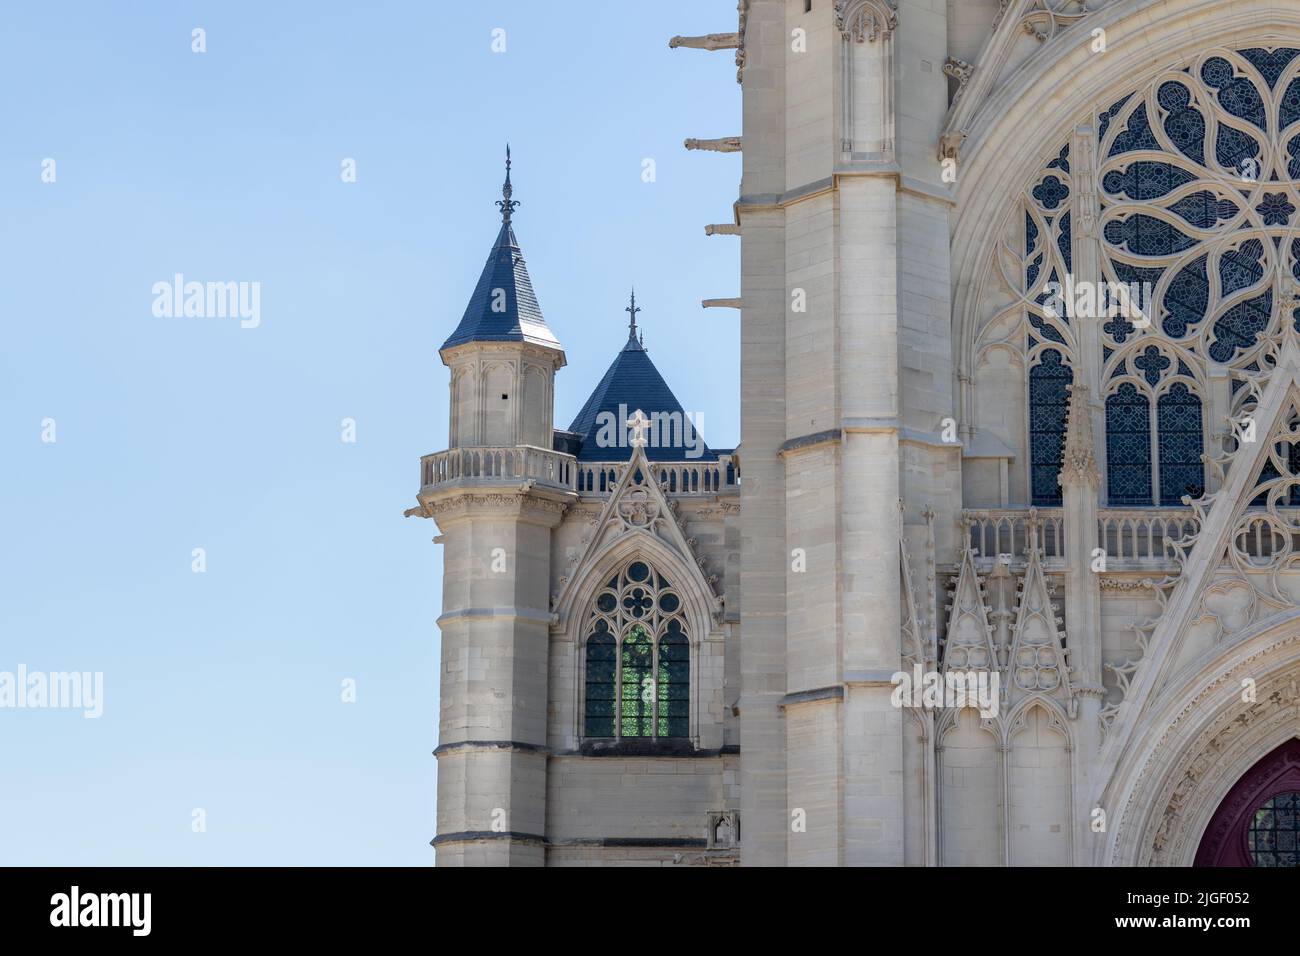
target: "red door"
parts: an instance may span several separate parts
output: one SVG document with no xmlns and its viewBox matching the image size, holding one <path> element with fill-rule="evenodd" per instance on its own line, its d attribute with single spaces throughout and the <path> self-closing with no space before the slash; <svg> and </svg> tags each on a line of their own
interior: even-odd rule
<svg viewBox="0 0 1300 956">
<path fill-rule="evenodd" d="M 1246 866 L 1300 867 L 1300 741 L 1292 739 L 1265 756 L 1241 778 L 1220 804 L 1203 836 L 1194 865 L 1223 867 Z"/>
</svg>

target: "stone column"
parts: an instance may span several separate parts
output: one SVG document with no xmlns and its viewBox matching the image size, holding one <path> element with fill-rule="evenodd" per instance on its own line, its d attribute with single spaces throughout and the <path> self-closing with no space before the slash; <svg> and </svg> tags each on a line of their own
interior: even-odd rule
<svg viewBox="0 0 1300 956">
<path fill-rule="evenodd" d="M 1076 127 L 1072 136 L 1070 154 L 1073 190 L 1072 271 L 1069 288 L 1078 288 L 1081 283 L 1090 283 L 1096 291 L 1104 280 L 1097 227 L 1101 215 L 1096 177 L 1096 130 L 1089 122 Z M 1089 411 L 1092 433 L 1105 435 L 1104 405 L 1102 398 L 1102 325 L 1108 320 L 1099 317 L 1070 315 L 1076 342 L 1073 359 L 1074 382 L 1086 387 L 1090 398 Z M 1105 445 L 1093 450 L 1099 476 L 1105 475 Z M 1098 486 L 1104 495 L 1106 483 L 1103 476 Z"/>
<path fill-rule="evenodd" d="M 785 537 L 784 467 L 778 456 L 785 434 L 785 215 L 779 201 L 785 183 L 785 52 L 787 45 L 784 0 L 751 0 L 746 14 L 743 101 L 744 171 L 737 214 L 741 229 L 741 419 L 742 509 L 740 517 L 741 570 L 740 712 L 741 860 L 745 866 L 784 866 L 790 821 L 786 790 L 785 726 L 779 703 L 786 690 L 785 663 L 786 568 L 790 565 Z"/>
<path fill-rule="evenodd" d="M 1066 552 L 1065 597 L 1065 630 L 1071 670 L 1071 684 L 1078 701 L 1077 719 L 1074 723 L 1075 755 L 1074 807 L 1076 815 L 1073 859 L 1081 862 L 1091 859 L 1090 841 L 1096 837 L 1089 829 L 1095 760 L 1100 744 L 1099 712 L 1102 705 L 1100 577 L 1093 569 L 1093 550 L 1098 547 L 1097 493 L 1100 480 L 1095 461 L 1093 432 L 1086 385 L 1070 385 L 1069 415 L 1060 482 L 1063 493 L 1064 529 Z"/>
<path fill-rule="evenodd" d="M 438 622 L 442 635 L 438 769 L 437 835 L 434 841 L 438 865 L 545 865 L 546 741 L 551 530 L 558 524 L 568 499 L 562 492 L 522 491 L 516 486 L 478 493 L 454 489 L 428 502 L 445 540 L 443 610 Z"/>
</svg>

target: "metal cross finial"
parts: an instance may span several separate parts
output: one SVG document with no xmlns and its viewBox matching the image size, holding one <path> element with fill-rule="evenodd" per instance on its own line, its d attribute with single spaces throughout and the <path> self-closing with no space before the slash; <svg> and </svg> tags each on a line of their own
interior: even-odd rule
<svg viewBox="0 0 1300 956">
<path fill-rule="evenodd" d="M 631 444 L 635 447 L 644 447 L 647 443 L 646 432 L 651 424 L 651 420 L 645 416 L 641 409 L 637 409 L 633 416 L 626 423 L 632 430 Z"/>
<path fill-rule="evenodd" d="M 507 143 L 506 152 L 506 176 L 502 191 L 503 199 L 495 203 L 502 212 L 503 222 L 509 223 L 513 212 L 521 203 L 512 199 L 513 190 L 510 175 L 511 166 L 510 149 Z"/>
<path fill-rule="evenodd" d="M 636 316 L 642 310 L 636 306 L 635 297 L 635 292 L 633 287 L 631 294 L 631 299 L 630 306 L 624 309 L 630 314 L 629 335 L 630 338 L 635 338 L 637 329 Z"/>
</svg>

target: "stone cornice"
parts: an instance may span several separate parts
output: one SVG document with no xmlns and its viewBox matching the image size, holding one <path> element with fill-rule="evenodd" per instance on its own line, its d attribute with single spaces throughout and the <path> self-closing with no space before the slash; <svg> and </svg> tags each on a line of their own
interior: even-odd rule
<svg viewBox="0 0 1300 956">
<path fill-rule="evenodd" d="M 440 488 L 435 492 L 421 493 L 419 500 L 427 515 L 434 518 L 443 529 L 449 523 L 469 517 L 514 517 L 551 527 L 558 524 L 571 502 L 577 499 L 576 494 L 531 486 L 525 488 L 526 482 L 510 486 L 498 486 L 500 490 L 488 491 L 481 482 L 470 481 Z"/>
</svg>

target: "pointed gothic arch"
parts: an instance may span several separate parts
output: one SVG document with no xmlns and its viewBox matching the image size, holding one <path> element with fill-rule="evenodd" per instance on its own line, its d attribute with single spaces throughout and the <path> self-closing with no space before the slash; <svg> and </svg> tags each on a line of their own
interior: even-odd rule
<svg viewBox="0 0 1300 956">
<path fill-rule="evenodd" d="M 1074 858 L 1074 749 L 1069 717 L 1057 700 L 1037 692 L 1019 702 L 1005 719 L 1006 787 L 1005 804 L 1008 865 L 1072 865 Z"/>
<path fill-rule="evenodd" d="M 894 33 L 898 17 L 894 4 L 888 0 L 836 0 L 836 25 L 841 35 L 841 150 L 855 159 L 892 159 L 894 152 L 895 123 L 894 112 Z"/>
<path fill-rule="evenodd" d="M 1240 778 L 1218 806 L 1200 841 L 1195 858 L 1195 866 L 1241 866 L 1300 867 L 1300 737 L 1293 736 L 1264 756 Z"/>
<path fill-rule="evenodd" d="M 564 683 L 573 689 L 559 705 L 567 739 L 575 746 L 592 738 L 586 728 L 590 614 L 599 594 L 608 587 L 611 578 L 638 560 L 672 583 L 672 591 L 682 604 L 673 616 L 682 622 L 681 630 L 671 635 L 675 654 L 686 654 L 689 662 L 673 661 L 678 673 L 685 671 L 683 683 L 689 686 L 687 727 L 684 735 L 695 746 L 720 746 L 722 731 L 722 667 L 723 645 L 722 606 L 677 516 L 676 510 L 656 479 L 656 467 L 647 461 L 642 446 L 634 446 L 629 462 L 622 469 L 569 574 L 561 578 L 561 591 L 553 597 L 552 642 L 563 642 L 570 651 L 555 656 Z M 661 634 L 651 634 L 651 668 L 659 668 Z M 671 734 L 660 735 L 656 724 L 650 737 L 679 736 L 680 724 L 674 724 Z M 622 648 L 623 633 L 610 633 L 614 648 Z M 608 656 L 608 643 L 597 643 L 597 654 Z M 619 656 L 614 662 L 617 677 L 625 663 Z"/>
<path fill-rule="evenodd" d="M 1006 750 L 1003 724 L 998 717 L 983 718 L 975 708 L 947 708 L 937 720 L 935 732 L 938 850 L 939 864 L 945 866 L 997 866 L 1006 863 L 1006 796 L 1005 792 Z"/>
<path fill-rule="evenodd" d="M 1099 861 L 1113 865 L 1192 865 L 1214 816 L 1234 787 L 1261 758 L 1297 735 L 1296 714 L 1300 712 L 1300 609 L 1292 609 L 1256 622 L 1220 645 L 1205 649 L 1160 695 L 1160 706 L 1151 711 L 1141 733 L 1137 734 L 1095 802 L 1108 819 L 1106 848 Z"/>
<path fill-rule="evenodd" d="M 1083 236 L 1098 236 L 1107 226 L 1098 203 L 1101 184 L 1086 172 L 1105 164 L 1108 149 L 1098 150 L 1096 139 L 1110 120 L 1104 112 L 1178 63 L 1189 62 L 1212 49 L 1278 48 L 1300 46 L 1300 10 L 1249 0 L 1242 9 L 1177 1 L 1163 5 L 1159 23 L 1147 24 L 1141 0 L 1118 0 L 1057 32 L 1013 72 L 1001 74 L 995 89 L 981 91 L 978 104 L 967 97 L 955 105 L 951 120 L 960 120 L 961 170 L 956 183 L 956 211 L 951 241 L 956 393 L 964 434 L 992 429 L 998 414 L 987 409 L 981 419 L 979 370 L 993 341 L 980 342 L 981 330 L 1014 320 L 1022 304 L 996 288 L 1007 269 L 1007 256 L 1019 254 L 1013 232 L 1018 228 L 1008 200 L 1043 180 L 1045 160 L 1056 157 L 1059 145 L 1069 146 L 1073 177 L 1056 174 L 1059 182 L 1071 190 L 1069 236 L 1061 235 L 1061 252 L 1068 257 Z M 1095 27 L 1123 36 L 1134 30 L 1144 36 L 1143 44 L 1112 45 L 1104 55 L 1093 54 L 1085 40 Z M 998 144 L 1013 140 L 1053 144 L 1048 152 L 1009 160 Z M 1000 73 L 999 64 L 982 60 L 975 76 L 985 85 Z M 1128 277 L 1103 274 L 1111 266 L 1098 261 L 1098 281 Z M 1102 382 L 1091 382 L 1092 394 L 1100 396 Z M 1199 395 L 1207 415 L 1211 414 L 1205 395 Z M 1048 203 L 1056 201 L 1048 192 L 1039 193 Z M 1175 277 L 1170 274 L 1159 281 L 1167 286 Z M 1079 159 L 1085 175 L 1072 168 Z"/>
</svg>

